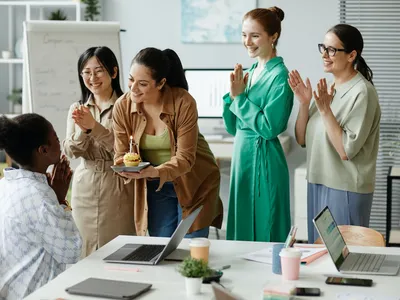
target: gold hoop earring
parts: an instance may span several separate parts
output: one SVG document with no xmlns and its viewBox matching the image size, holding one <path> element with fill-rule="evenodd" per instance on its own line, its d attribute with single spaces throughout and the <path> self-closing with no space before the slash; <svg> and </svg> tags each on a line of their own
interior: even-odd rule
<svg viewBox="0 0 400 300">
<path fill-rule="evenodd" d="M 274 51 L 275 47 L 274 43 L 272 43 L 272 44 L 272 48 Z"/>
</svg>

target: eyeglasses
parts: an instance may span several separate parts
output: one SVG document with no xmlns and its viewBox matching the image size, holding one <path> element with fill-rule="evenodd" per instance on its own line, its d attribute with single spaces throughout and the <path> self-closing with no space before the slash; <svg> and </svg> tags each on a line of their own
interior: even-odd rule
<svg viewBox="0 0 400 300">
<path fill-rule="evenodd" d="M 337 51 L 347 51 L 344 49 L 338 49 L 330 46 L 326 48 L 324 44 L 318 44 L 319 53 L 324 54 L 325 51 L 327 53 L 329 57 L 331 57 L 335 56 Z"/>
<path fill-rule="evenodd" d="M 101 69 L 96 69 L 96 70 L 92 72 L 86 71 L 82 72 L 81 75 L 84 79 L 88 79 L 94 76 L 98 78 L 100 78 L 104 76 L 105 75 L 105 71 L 102 67 Z"/>
</svg>

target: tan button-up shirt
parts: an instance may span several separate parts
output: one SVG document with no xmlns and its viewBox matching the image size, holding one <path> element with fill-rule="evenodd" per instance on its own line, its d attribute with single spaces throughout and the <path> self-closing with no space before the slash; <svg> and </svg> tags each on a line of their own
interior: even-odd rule
<svg viewBox="0 0 400 300">
<path fill-rule="evenodd" d="M 184 89 L 166 86 L 162 93 L 163 107 L 159 117 L 167 125 L 171 143 L 171 159 L 167 162 L 156 167 L 160 176 L 160 189 L 165 182 L 173 182 L 178 200 L 182 208 L 183 218 L 187 217 L 190 213 L 201 205 L 205 206 L 202 210 L 189 231 L 190 232 L 209 226 L 221 227 L 223 215 L 222 203 L 219 197 L 220 179 L 220 172 L 209 146 L 199 131 L 197 122 L 198 118 L 196 103 L 192 96 Z M 115 161 L 129 151 L 129 139 L 131 134 L 137 146 L 137 151 L 140 151 L 140 141 L 146 127 L 147 119 L 142 109 L 142 105 L 131 102 L 130 91 L 119 98 L 115 104 L 113 112 L 113 126 L 115 137 Z M 140 179 L 135 181 L 135 220 L 137 235 L 145 235 L 148 225 L 147 212 L 148 208 L 147 203 L 146 179 Z"/>
</svg>

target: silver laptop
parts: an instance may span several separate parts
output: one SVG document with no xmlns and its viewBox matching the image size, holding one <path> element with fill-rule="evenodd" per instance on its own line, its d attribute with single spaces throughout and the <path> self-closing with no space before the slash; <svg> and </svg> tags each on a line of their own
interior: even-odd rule
<svg viewBox="0 0 400 300">
<path fill-rule="evenodd" d="M 109 262 L 116 263 L 139 264 L 156 265 L 174 251 L 178 246 L 200 212 L 203 206 L 201 206 L 195 210 L 186 218 L 180 222 L 175 231 L 166 245 L 152 244 L 127 244 L 105 258 L 104 261 Z"/>
<path fill-rule="evenodd" d="M 386 275 L 395 275 L 398 273 L 400 262 L 400 256 L 396 255 L 386 255 L 350 252 L 340 232 L 329 208 L 325 207 L 313 220 L 313 221 L 320 236 L 324 242 L 331 257 L 338 271 L 342 273 L 357 274 Z"/>
</svg>

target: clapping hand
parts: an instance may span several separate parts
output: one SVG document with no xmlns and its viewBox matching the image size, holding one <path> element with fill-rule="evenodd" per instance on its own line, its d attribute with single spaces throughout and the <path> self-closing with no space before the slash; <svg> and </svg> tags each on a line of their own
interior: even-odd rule
<svg viewBox="0 0 400 300">
<path fill-rule="evenodd" d="M 63 155 L 58 163 L 54 165 L 52 173 L 48 173 L 47 176 L 48 182 L 49 184 L 55 192 L 58 200 L 60 204 L 65 203 L 66 196 L 70 185 L 71 178 L 73 173 L 69 165 L 70 164 L 67 158 Z"/>
<path fill-rule="evenodd" d="M 298 71 L 294 70 L 289 73 L 289 77 L 288 81 L 291 88 L 297 99 L 299 100 L 300 104 L 304 105 L 308 107 L 311 101 L 312 97 L 312 89 L 311 84 L 309 78 L 306 78 L 306 83 L 304 83 Z"/>
<path fill-rule="evenodd" d="M 330 111 L 331 109 L 330 105 L 333 99 L 335 88 L 335 83 L 333 83 L 328 91 L 327 83 L 325 77 L 324 79 L 320 79 L 319 83 L 317 85 L 317 89 L 318 93 L 315 91 L 313 91 L 314 96 L 316 105 L 318 109 L 321 114 L 324 114 Z"/>
<path fill-rule="evenodd" d="M 93 129 L 96 123 L 96 121 L 92 115 L 88 107 L 81 105 L 75 109 L 72 113 L 72 118 L 76 124 L 80 127 L 82 131 L 86 132 L 89 129 Z"/>
<path fill-rule="evenodd" d="M 233 99 L 244 92 L 248 81 L 249 75 L 249 73 L 246 73 L 244 77 L 243 74 L 243 69 L 241 64 L 236 64 L 234 70 L 230 75 L 230 95 L 231 99 Z"/>
</svg>

